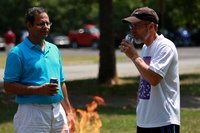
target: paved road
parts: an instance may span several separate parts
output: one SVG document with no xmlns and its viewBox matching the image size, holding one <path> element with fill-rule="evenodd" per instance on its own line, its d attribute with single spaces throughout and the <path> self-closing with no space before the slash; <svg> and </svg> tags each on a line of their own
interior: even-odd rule
<svg viewBox="0 0 200 133">
<path fill-rule="evenodd" d="M 179 58 L 179 68 L 180 74 L 190 73 L 194 73 L 199 72 L 200 74 L 200 47 L 194 47 L 190 48 L 189 47 L 185 48 L 178 48 Z M 69 80 L 81 79 L 92 78 L 96 78 L 98 75 L 99 64 L 84 64 L 82 65 L 64 66 L 64 68 L 66 75 L 66 79 Z M 133 64 L 128 58 L 127 61 L 123 62 L 120 62 L 116 64 L 117 69 L 117 73 L 119 77 L 124 77 L 135 76 L 139 75 L 139 74 L 136 68 Z M 98 56 L 99 52 L 97 51 L 91 51 L 90 49 L 70 50 L 65 50 L 61 49 L 61 54 L 78 55 L 83 55 L 87 54 L 91 55 Z M 116 56 L 125 56 L 123 52 L 122 54 L 119 50 L 116 50 Z M 139 48 L 138 52 L 141 53 L 141 51 Z"/>
<path fill-rule="evenodd" d="M 189 73 L 194 73 L 199 72 L 200 74 L 200 47 L 195 47 L 189 48 L 178 48 L 179 58 L 179 66 L 180 74 Z M 64 66 L 64 70 L 66 75 L 66 79 L 69 81 L 71 80 L 82 79 L 93 78 L 97 78 L 98 74 L 99 65 L 97 64 L 79 64 L 75 65 L 72 65 Z M 136 68 L 131 61 L 127 58 L 127 61 L 117 63 L 116 65 L 117 69 L 117 73 L 119 77 L 126 77 L 135 76 L 139 75 L 139 74 Z M 84 49 L 85 48 L 77 50 L 69 49 L 60 49 L 62 55 L 91 55 L 98 56 L 99 52 L 99 51 L 92 50 L 88 48 Z M 123 52 L 122 54 L 119 50 L 116 50 L 116 56 L 125 56 Z M 3 74 L 4 69 L 0 69 L 0 75 L 2 78 L 0 78 L 0 82 L 2 82 L 3 78 Z M 142 52 L 140 51 L 142 50 L 138 49 L 139 54 Z M 4 54 L 6 53 L 2 52 L 0 54 Z"/>
</svg>

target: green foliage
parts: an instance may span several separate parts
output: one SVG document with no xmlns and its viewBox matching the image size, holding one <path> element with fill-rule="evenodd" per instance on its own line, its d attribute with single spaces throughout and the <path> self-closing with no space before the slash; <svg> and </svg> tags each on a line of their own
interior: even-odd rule
<svg viewBox="0 0 200 133">
<path fill-rule="evenodd" d="M 99 25 L 99 8 L 98 1 L 82 0 L 77 1 L 71 0 L 11 0 L 1 0 L 0 4 L 2 8 L 0 8 L 1 15 L 0 16 L 0 37 L 4 34 L 8 27 L 12 27 L 15 32 L 20 33 L 18 32 L 26 29 L 24 21 L 24 15 L 27 9 L 33 6 L 43 6 L 48 12 L 51 20 L 53 24 L 51 31 L 66 34 L 71 30 L 79 28 L 86 23 L 93 23 Z M 199 0 L 190 0 L 190 3 L 186 0 L 181 0 L 176 1 L 172 0 L 164 0 L 164 7 L 161 8 L 159 2 L 162 0 L 140 0 L 136 1 L 128 0 L 124 1 L 120 0 L 113 0 L 114 24 L 115 31 L 119 34 L 124 34 L 129 31 L 126 25 L 121 23 L 121 19 L 130 15 L 134 9 L 138 7 L 147 6 L 153 8 L 158 14 L 160 18 L 160 24 L 161 29 L 163 26 L 167 29 L 172 30 L 176 27 L 180 27 L 181 26 L 191 28 L 200 28 L 200 16 L 198 12 L 200 11 L 200 4 Z M 165 12 L 161 14 L 160 9 L 164 8 Z"/>
<path fill-rule="evenodd" d="M 24 21 L 24 19 L 23 18 L 26 10 L 29 6 L 31 4 L 31 0 L 27 1 L 19 0 L 1 0 L 0 3 L 1 6 L 0 11 L 1 12 L 0 19 L 0 34 L 2 34 L 6 31 L 8 27 L 12 27 L 14 31 L 19 31 L 17 30 L 23 29 L 25 28 Z"/>
<path fill-rule="evenodd" d="M 185 0 L 176 0 L 178 1 L 173 1 L 173 4 L 176 5 L 176 9 L 172 10 L 172 12 L 170 14 L 171 18 L 172 16 L 173 22 L 175 22 L 176 26 L 179 25 L 184 25 L 186 27 L 192 28 L 196 27 L 200 28 L 200 22 L 199 17 L 200 17 L 199 13 L 200 9 L 200 0 L 189 0 L 191 1 Z"/>
<path fill-rule="evenodd" d="M 122 24 L 121 20 L 126 17 L 130 16 L 134 9 L 138 7 L 143 6 L 142 2 L 143 1 L 139 0 L 133 2 L 132 0 L 127 0 L 126 2 L 121 0 L 113 0 L 113 5 L 114 19 L 113 17 L 114 21 L 114 29 L 120 36 L 120 34 L 124 35 L 124 33 L 129 32 L 128 26 L 124 24 Z"/>
</svg>

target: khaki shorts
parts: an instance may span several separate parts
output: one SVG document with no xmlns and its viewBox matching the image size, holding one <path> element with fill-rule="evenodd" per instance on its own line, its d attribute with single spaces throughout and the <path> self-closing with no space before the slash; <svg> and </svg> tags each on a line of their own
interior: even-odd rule
<svg viewBox="0 0 200 133">
<path fill-rule="evenodd" d="M 69 133 L 66 115 L 64 110 L 60 103 L 55 103 L 57 104 L 51 104 L 47 105 L 41 104 L 19 104 L 18 109 L 14 117 L 14 127 L 15 133 Z"/>
</svg>

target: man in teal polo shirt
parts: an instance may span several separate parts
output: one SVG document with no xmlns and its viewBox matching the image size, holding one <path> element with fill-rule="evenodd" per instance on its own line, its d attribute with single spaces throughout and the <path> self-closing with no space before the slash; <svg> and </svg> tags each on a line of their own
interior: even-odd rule
<svg viewBox="0 0 200 133">
<path fill-rule="evenodd" d="M 14 127 L 15 133 L 59 133 L 57 132 L 73 133 L 75 129 L 75 124 L 72 112 L 70 103 L 68 97 L 67 88 L 65 84 L 65 78 L 62 66 L 62 62 L 60 53 L 58 49 L 55 45 L 48 42 L 44 40 L 48 35 L 50 28 L 52 24 L 49 20 L 48 14 L 46 12 L 42 7 L 34 7 L 29 9 L 25 15 L 26 26 L 30 35 L 23 41 L 12 49 L 8 55 L 4 74 L 4 88 L 6 92 L 12 93 L 16 95 L 15 101 L 19 104 L 18 109 L 14 117 Z M 58 79 L 58 83 L 50 83 L 50 77 L 54 77 Z"/>
</svg>

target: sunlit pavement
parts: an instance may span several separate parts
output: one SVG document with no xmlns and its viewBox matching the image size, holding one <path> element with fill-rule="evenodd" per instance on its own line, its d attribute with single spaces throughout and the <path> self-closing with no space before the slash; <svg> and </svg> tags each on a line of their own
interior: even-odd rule
<svg viewBox="0 0 200 133">
<path fill-rule="evenodd" d="M 179 70 L 180 74 L 195 73 L 200 73 L 200 51 L 200 47 L 196 47 L 198 48 L 180 48 L 178 49 L 179 55 Z M 99 64 L 75 64 L 77 65 L 73 65 L 63 66 L 67 82 L 68 81 L 75 80 L 79 79 L 98 78 Z M 119 77 L 124 77 L 137 76 L 140 74 L 139 73 L 134 65 L 131 60 L 127 59 L 127 61 L 122 62 L 118 62 L 116 65 L 118 78 Z M 62 48 L 61 53 L 61 54 L 64 53 L 72 54 L 72 53 L 77 55 L 78 54 L 84 54 L 85 49 L 77 51 L 75 50 L 63 50 Z M 87 49 L 85 50 L 87 50 L 86 54 L 91 54 L 95 56 L 99 55 L 98 54 L 98 51 L 91 51 L 91 52 Z M 0 69 L 0 75 L 2 78 L 0 79 L 1 83 L 3 81 L 4 69 Z M 125 56 L 123 52 L 122 54 L 118 49 L 116 52 L 117 57 L 118 56 Z M 139 49 L 138 51 L 139 55 L 141 51 Z"/>
<path fill-rule="evenodd" d="M 66 75 L 66 80 L 87 79 L 88 78 L 97 78 L 98 74 L 99 65 L 97 64 L 86 64 L 84 65 L 64 66 L 64 70 Z M 180 74 L 195 73 L 200 73 L 200 58 L 199 60 L 195 59 L 192 59 L 188 60 L 183 60 L 179 61 L 179 72 Z M 124 62 L 118 63 L 116 64 L 118 77 L 125 77 L 138 76 L 139 74 L 139 73 L 133 63 L 131 61 L 129 62 Z"/>
</svg>

